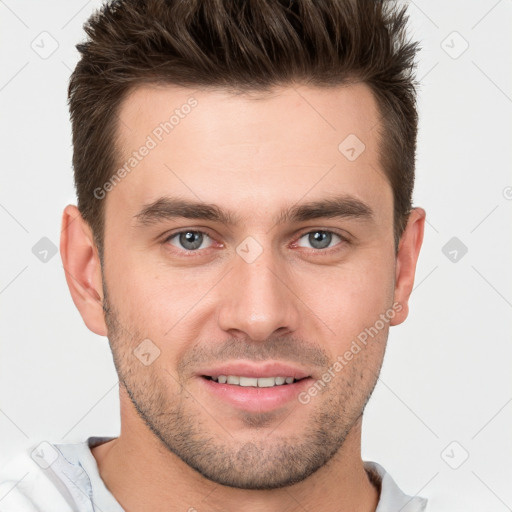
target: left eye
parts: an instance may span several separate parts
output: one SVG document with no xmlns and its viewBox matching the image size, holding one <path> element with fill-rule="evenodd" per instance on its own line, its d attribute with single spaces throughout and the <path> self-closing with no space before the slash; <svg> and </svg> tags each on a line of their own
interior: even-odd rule
<svg viewBox="0 0 512 512">
<path fill-rule="evenodd" d="M 166 241 L 179 248 L 184 249 L 188 251 L 195 251 L 199 249 L 204 249 L 203 244 L 205 240 L 210 238 L 206 233 L 199 231 L 183 231 L 170 236 Z M 178 243 L 174 243 L 174 239 L 176 239 Z"/>
<path fill-rule="evenodd" d="M 313 249 L 320 250 L 328 248 L 333 240 L 333 236 L 338 238 L 340 241 L 344 241 L 342 237 L 330 231 L 319 230 L 315 230 L 307 233 L 301 236 L 298 243 L 299 246 L 304 247 L 299 241 L 306 238 L 307 242 L 311 244 Z"/>
</svg>

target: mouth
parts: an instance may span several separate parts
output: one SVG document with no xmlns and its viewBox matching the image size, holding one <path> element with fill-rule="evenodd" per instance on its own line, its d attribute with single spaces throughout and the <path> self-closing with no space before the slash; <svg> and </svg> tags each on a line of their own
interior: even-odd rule
<svg viewBox="0 0 512 512">
<path fill-rule="evenodd" d="M 243 387 L 249 387 L 268 388 L 278 386 L 286 386 L 310 377 L 305 377 L 297 379 L 291 376 L 261 377 L 252 377 L 228 375 L 224 375 L 212 376 L 204 375 L 201 377 L 221 384 L 225 384 Z"/>
<path fill-rule="evenodd" d="M 313 383 L 314 379 L 305 370 L 278 363 L 268 363 L 264 365 L 256 366 L 251 363 L 239 363 L 213 369 L 203 370 L 196 375 L 213 400 L 218 400 L 237 409 L 242 409 L 247 412 L 263 412 L 285 407 L 298 402 L 298 394 Z"/>
</svg>

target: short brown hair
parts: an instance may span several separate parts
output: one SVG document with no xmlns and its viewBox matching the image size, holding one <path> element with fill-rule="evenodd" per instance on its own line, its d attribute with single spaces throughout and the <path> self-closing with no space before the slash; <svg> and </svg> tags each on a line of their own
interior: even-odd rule
<svg viewBox="0 0 512 512">
<path fill-rule="evenodd" d="M 395 244 L 399 241 L 410 212 L 414 179 L 417 121 L 414 69 L 417 44 L 409 41 L 405 32 L 407 20 L 406 9 L 386 0 L 118 0 L 108 2 L 88 19 L 83 28 L 90 38 L 76 46 L 81 57 L 70 79 L 68 94 L 73 134 L 73 163 L 79 210 L 92 229 L 101 255 L 103 242 L 104 204 L 93 192 L 114 174 L 119 157 L 116 148 L 119 106 L 129 91 L 142 84 L 174 84 L 189 87 L 215 87 L 238 92 L 267 91 L 276 86 L 299 83 L 323 87 L 359 82 L 365 83 L 372 89 L 378 103 L 382 122 L 381 139 L 381 162 L 393 191 Z"/>
</svg>

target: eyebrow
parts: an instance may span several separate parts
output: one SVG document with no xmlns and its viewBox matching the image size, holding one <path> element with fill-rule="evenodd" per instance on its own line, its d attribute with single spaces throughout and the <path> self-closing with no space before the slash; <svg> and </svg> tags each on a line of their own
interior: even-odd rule
<svg viewBox="0 0 512 512">
<path fill-rule="evenodd" d="M 145 206 L 134 216 L 140 225 L 145 226 L 176 218 L 182 218 L 202 220 L 216 222 L 229 226 L 241 224 L 242 218 L 234 212 L 222 209 L 218 205 L 176 197 L 164 196 Z M 347 195 L 341 195 L 333 197 L 295 205 L 282 209 L 273 220 L 274 224 L 295 223 L 324 218 L 348 218 L 364 220 L 372 220 L 374 216 L 373 211 L 369 205 L 354 197 Z"/>
</svg>

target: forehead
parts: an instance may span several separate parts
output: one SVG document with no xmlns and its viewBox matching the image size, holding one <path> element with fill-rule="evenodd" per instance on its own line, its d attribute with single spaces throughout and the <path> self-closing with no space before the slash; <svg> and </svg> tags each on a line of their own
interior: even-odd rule
<svg viewBox="0 0 512 512">
<path fill-rule="evenodd" d="M 228 203 L 235 209 L 245 207 L 247 213 L 264 211 L 276 203 L 280 209 L 284 197 L 291 203 L 305 197 L 315 199 L 333 191 L 347 193 L 366 201 L 371 195 L 373 203 L 390 201 L 390 187 L 381 168 L 379 156 L 379 117 L 377 104 L 371 90 L 363 84 L 324 88 L 300 86 L 275 88 L 268 93 L 234 94 L 223 90 L 186 88 L 174 86 L 147 86 L 136 88 L 122 102 L 119 112 L 118 147 L 119 167 L 125 166 L 126 175 L 109 195 L 108 203 L 120 200 L 130 212 L 167 194 L 179 195 L 212 203 Z"/>
<path fill-rule="evenodd" d="M 164 129 L 163 137 L 170 134 L 162 125 L 172 124 L 172 139 L 181 141 L 192 133 L 205 137 L 212 143 L 222 142 L 221 146 L 245 143 L 255 145 L 277 139 L 282 142 L 289 140 L 310 140 L 309 147 L 320 144 L 322 139 L 325 145 L 331 146 L 345 135 L 356 134 L 365 142 L 371 143 L 379 119 L 378 108 L 374 96 L 369 87 L 362 83 L 327 88 L 299 86 L 277 87 L 267 92 L 233 93 L 220 89 L 192 89 L 175 86 L 140 86 L 130 92 L 120 106 L 119 117 L 121 121 L 118 133 L 120 139 L 128 149 L 137 144 L 139 135 L 153 134 L 158 140 L 160 128 Z M 286 150 L 287 146 L 280 144 L 280 150 Z M 197 141 L 191 140 L 194 146 Z"/>
</svg>

